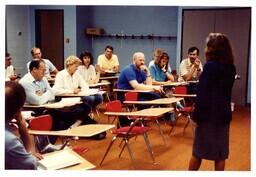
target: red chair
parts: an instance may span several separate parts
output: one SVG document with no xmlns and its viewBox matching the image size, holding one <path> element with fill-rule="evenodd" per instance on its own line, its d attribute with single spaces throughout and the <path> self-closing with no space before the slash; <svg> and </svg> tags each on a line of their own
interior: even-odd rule
<svg viewBox="0 0 256 177">
<path fill-rule="evenodd" d="M 68 139 L 61 145 L 55 145 L 51 144 L 51 143 L 48 136 L 34 136 L 35 138 L 35 145 L 36 145 L 39 152 L 43 154 L 44 153 L 60 150 L 61 150 L 69 143 L 70 139 Z M 51 131 L 53 123 L 52 116 L 48 114 L 47 115 L 43 115 L 32 118 L 29 122 L 29 129 L 33 130 L 50 131 Z M 88 148 L 74 147 L 73 150 L 79 154 L 81 154 L 88 151 Z M 43 145 L 43 149 L 42 147 Z"/>
<path fill-rule="evenodd" d="M 125 142 L 120 152 L 119 157 L 120 158 L 123 151 L 125 147 L 127 147 L 129 154 L 133 163 L 134 163 L 134 159 L 130 146 L 129 140 L 133 137 L 135 137 L 139 135 L 143 135 L 145 141 L 147 146 L 148 151 L 154 163 L 155 163 L 155 160 L 153 154 L 152 147 L 149 141 L 148 137 L 147 132 L 151 130 L 151 128 L 149 127 L 136 126 L 136 125 L 139 121 L 139 119 L 137 119 L 133 122 L 132 122 L 130 126 L 121 127 L 113 130 L 110 132 L 115 135 L 112 139 L 100 163 L 101 166 L 103 162 L 110 150 L 112 146 L 116 139 L 120 138 L 121 140 Z M 118 112 L 122 111 L 122 106 L 120 101 L 119 100 L 115 100 L 108 103 L 107 104 L 106 111 L 109 112 Z"/>
<path fill-rule="evenodd" d="M 183 105 L 184 107 L 180 109 L 176 108 L 177 114 L 177 122 L 180 116 L 181 117 L 183 114 L 187 119 L 186 123 L 183 129 L 183 136 L 185 133 L 185 131 L 188 125 L 191 121 L 191 116 L 194 110 L 194 103 L 190 106 L 186 106 L 185 99 L 183 99 Z M 185 86 L 177 86 L 173 88 L 173 93 L 176 94 L 188 95 L 187 92 L 187 87 Z M 170 131 L 169 134 L 170 135 L 174 128 L 174 126 L 173 125 Z M 194 135 L 194 130 L 192 125 L 192 131 Z M 183 97 L 182 95 L 181 97 Z"/>
<path fill-rule="evenodd" d="M 158 120 L 159 117 L 158 117 L 150 116 L 152 117 L 147 117 L 143 118 L 143 122 L 140 122 L 143 124 L 144 121 L 155 121 L 157 126 L 158 126 L 159 131 L 161 136 L 163 140 L 165 145 L 166 145 L 166 141 L 164 136 L 163 133 L 162 128 L 161 130 L 160 124 Z M 136 92 L 129 92 L 125 93 L 125 100 L 128 101 L 137 101 L 138 99 L 138 93 Z M 129 118 L 129 119 L 134 120 L 138 119 L 138 117 L 134 116 L 130 117 Z M 134 104 L 133 106 L 133 111 L 136 111 L 137 110 Z M 128 109 L 130 112 L 129 106 Z"/>
<path fill-rule="evenodd" d="M 125 93 L 125 100 L 130 101 L 137 101 L 138 99 L 138 93 L 136 92 L 129 92 Z"/>
<path fill-rule="evenodd" d="M 111 112 L 121 112 L 122 110 L 122 105 L 120 101 L 118 100 L 113 100 L 115 101 L 111 101 L 107 103 L 106 104 L 106 111 Z M 115 121 L 117 117 L 116 116 L 108 116 L 108 124 L 109 122 L 111 117 L 114 119 L 112 121 L 111 124 Z M 117 125 L 121 126 L 119 125 L 119 121 L 117 118 Z"/>
</svg>

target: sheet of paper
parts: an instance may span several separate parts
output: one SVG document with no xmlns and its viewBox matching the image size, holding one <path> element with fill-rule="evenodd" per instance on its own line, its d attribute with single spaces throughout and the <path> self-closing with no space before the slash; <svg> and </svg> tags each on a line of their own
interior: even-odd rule
<svg viewBox="0 0 256 177">
<path fill-rule="evenodd" d="M 85 91 L 80 92 L 79 95 L 86 96 L 88 96 L 98 94 L 99 90 L 100 89 L 97 88 L 93 89 L 89 89 Z"/>
<path fill-rule="evenodd" d="M 55 170 L 64 168 L 70 166 L 75 165 L 83 162 L 82 161 L 82 160 L 78 157 L 67 150 L 65 148 L 64 150 L 58 151 L 56 151 L 45 156 L 44 155 L 44 159 L 38 161 L 39 167 L 39 168 L 47 170 Z"/>
</svg>

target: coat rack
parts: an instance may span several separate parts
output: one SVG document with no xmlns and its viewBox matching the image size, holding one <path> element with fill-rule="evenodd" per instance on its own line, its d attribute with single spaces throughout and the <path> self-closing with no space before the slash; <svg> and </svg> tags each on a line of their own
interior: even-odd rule
<svg viewBox="0 0 256 177">
<path fill-rule="evenodd" d="M 122 34 L 118 33 L 120 34 L 106 34 L 96 35 L 86 34 L 87 36 L 94 37 L 100 37 L 98 38 L 103 37 L 111 38 L 122 39 L 148 39 L 152 40 L 157 39 L 159 40 L 164 39 L 170 40 L 178 38 L 176 36 L 158 35 L 151 34 L 145 35 L 141 34 L 141 35 L 130 34 L 126 34 L 120 33 Z"/>
</svg>

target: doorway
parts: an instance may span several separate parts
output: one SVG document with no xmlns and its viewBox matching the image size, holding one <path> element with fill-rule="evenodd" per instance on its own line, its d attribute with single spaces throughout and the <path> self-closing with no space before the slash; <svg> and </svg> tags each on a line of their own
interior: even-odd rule
<svg viewBox="0 0 256 177">
<path fill-rule="evenodd" d="M 64 14 L 63 10 L 35 10 L 35 42 L 37 47 L 41 48 L 43 58 L 48 59 L 53 63 L 58 70 L 62 70 L 64 67 Z"/>
</svg>

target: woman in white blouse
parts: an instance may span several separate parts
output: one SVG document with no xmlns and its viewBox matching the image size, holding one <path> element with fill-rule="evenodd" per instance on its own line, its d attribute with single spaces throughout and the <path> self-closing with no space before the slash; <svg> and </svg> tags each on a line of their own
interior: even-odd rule
<svg viewBox="0 0 256 177">
<path fill-rule="evenodd" d="M 80 57 L 79 57 L 82 63 L 83 64 L 78 67 L 78 73 L 83 77 L 84 81 L 88 83 L 89 84 L 95 84 L 99 82 L 100 72 L 96 72 L 97 68 L 97 66 L 95 71 L 95 67 L 93 65 L 93 58 L 90 52 L 87 51 L 80 53 Z"/>
<path fill-rule="evenodd" d="M 78 94 L 76 93 L 83 92 L 89 92 L 89 87 L 80 74 L 77 71 L 79 65 L 80 67 L 81 62 L 79 58 L 75 56 L 69 56 L 66 60 L 65 62 L 66 68 L 56 74 L 55 83 L 53 87 L 56 91 L 56 94 L 71 93 Z M 101 94 L 96 94 L 89 96 L 85 96 L 82 98 L 84 103 L 87 104 L 93 109 L 104 100 Z"/>
</svg>

